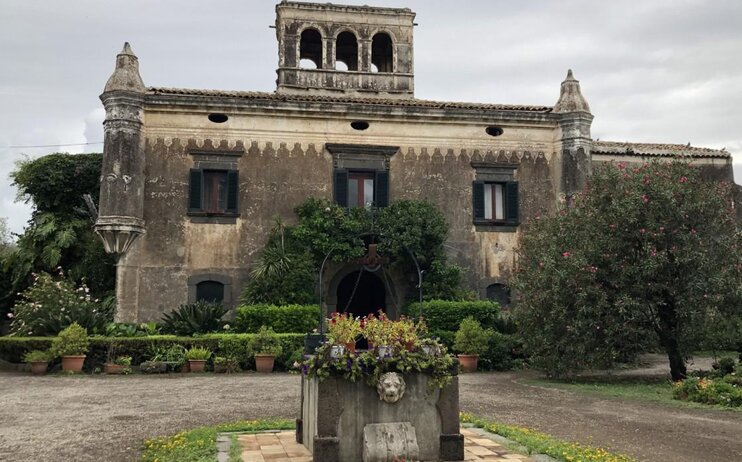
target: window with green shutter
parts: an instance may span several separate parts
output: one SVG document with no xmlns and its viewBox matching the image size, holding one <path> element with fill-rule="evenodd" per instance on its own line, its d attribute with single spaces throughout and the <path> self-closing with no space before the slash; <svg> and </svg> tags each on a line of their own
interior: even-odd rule
<svg viewBox="0 0 742 462">
<path fill-rule="evenodd" d="M 389 171 L 346 170 L 338 169 L 334 171 L 333 182 L 334 199 L 337 204 L 343 207 L 355 208 L 356 207 L 386 207 L 389 203 Z"/>
<path fill-rule="evenodd" d="M 189 179 L 189 190 L 188 207 L 189 215 L 198 216 L 238 216 L 239 179 L 238 170 L 200 169 L 191 169 Z"/>
<path fill-rule="evenodd" d="M 476 170 L 476 181 L 472 183 L 473 205 L 473 220 L 476 225 L 483 225 L 517 226 L 519 222 L 519 191 L 518 184 L 514 179 L 514 172 L 517 166 L 506 164 L 471 163 Z"/>
</svg>

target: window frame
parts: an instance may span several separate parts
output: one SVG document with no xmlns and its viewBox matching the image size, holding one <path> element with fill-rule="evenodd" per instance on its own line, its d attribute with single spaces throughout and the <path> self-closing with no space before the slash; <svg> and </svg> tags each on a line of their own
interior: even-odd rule
<svg viewBox="0 0 742 462">
<path fill-rule="evenodd" d="M 386 207 L 391 203 L 390 160 L 399 150 L 399 146 L 366 145 L 326 143 L 325 148 L 333 157 L 332 186 L 333 201 L 342 207 L 348 209 L 349 179 L 349 174 L 354 173 L 374 175 L 374 207 Z"/>
<path fill-rule="evenodd" d="M 514 179 L 517 164 L 473 163 L 471 165 L 476 169 L 476 178 L 472 185 L 472 216 L 474 225 L 506 227 L 512 229 L 516 228 L 520 223 L 520 200 L 519 183 Z M 493 196 L 490 202 L 491 214 L 492 218 L 483 218 L 487 215 L 485 192 L 485 185 L 502 185 L 502 218 L 496 218 L 496 210 L 497 204 Z M 493 187 L 492 195 L 496 194 Z"/>
<path fill-rule="evenodd" d="M 239 171 L 235 169 L 225 168 L 215 168 L 204 166 L 204 168 L 194 168 L 190 169 L 188 189 L 188 210 L 187 215 L 197 217 L 236 217 L 240 216 L 239 209 Z M 207 210 L 204 208 L 206 191 L 205 182 L 205 174 L 210 173 L 222 172 L 226 174 L 225 208 L 224 211 L 218 210 Z"/>
<path fill-rule="evenodd" d="M 192 149 L 187 152 L 193 159 L 193 166 L 190 170 L 188 178 L 187 189 L 186 215 L 190 217 L 193 223 L 221 223 L 228 224 L 236 222 L 236 218 L 240 216 L 240 198 L 239 159 L 245 152 L 241 145 L 235 149 L 231 150 L 216 150 Z M 204 172 L 227 172 L 227 185 L 225 211 L 206 210 L 204 206 L 205 202 Z"/>
</svg>

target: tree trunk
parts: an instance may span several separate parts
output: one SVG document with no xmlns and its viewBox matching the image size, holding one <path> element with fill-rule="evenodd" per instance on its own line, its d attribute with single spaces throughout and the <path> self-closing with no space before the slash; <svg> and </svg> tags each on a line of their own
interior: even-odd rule
<svg viewBox="0 0 742 462">
<path fill-rule="evenodd" d="M 669 296 L 665 296 L 665 302 L 658 310 L 660 328 L 658 332 L 661 344 L 664 348 L 668 356 L 671 372 L 671 377 L 673 381 L 678 381 L 686 378 L 687 372 L 685 361 L 679 347 L 678 338 L 678 324 L 675 309 L 674 300 Z"/>
</svg>

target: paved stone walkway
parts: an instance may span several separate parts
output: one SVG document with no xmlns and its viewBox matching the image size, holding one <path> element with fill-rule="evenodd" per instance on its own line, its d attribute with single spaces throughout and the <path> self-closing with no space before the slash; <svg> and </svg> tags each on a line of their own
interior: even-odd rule
<svg viewBox="0 0 742 462">
<path fill-rule="evenodd" d="M 294 431 L 284 431 L 273 433 L 244 434 L 237 438 L 242 450 L 242 462 L 312 462 L 312 456 L 303 445 L 296 443 Z M 465 428 L 460 431 L 465 436 L 465 461 L 496 461 L 519 462 L 534 462 L 531 458 L 523 455 L 511 453 L 499 443 L 487 438 L 475 430 Z"/>
</svg>

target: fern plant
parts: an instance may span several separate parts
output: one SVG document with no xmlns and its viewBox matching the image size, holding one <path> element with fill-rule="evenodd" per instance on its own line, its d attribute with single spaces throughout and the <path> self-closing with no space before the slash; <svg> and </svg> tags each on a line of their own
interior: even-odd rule
<svg viewBox="0 0 742 462">
<path fill-rule="evenodd" d="M 221 331 L 225 325 L 222 319 L 229 309 L 220 304 L 211 303 L 200 301 L 195 303 L 181 305 L 178 309 L 164 315 L 162 319 L 162 332 L 178 335 L 190 336 L 196 334 L 202 334 Z"/>
</svg>

